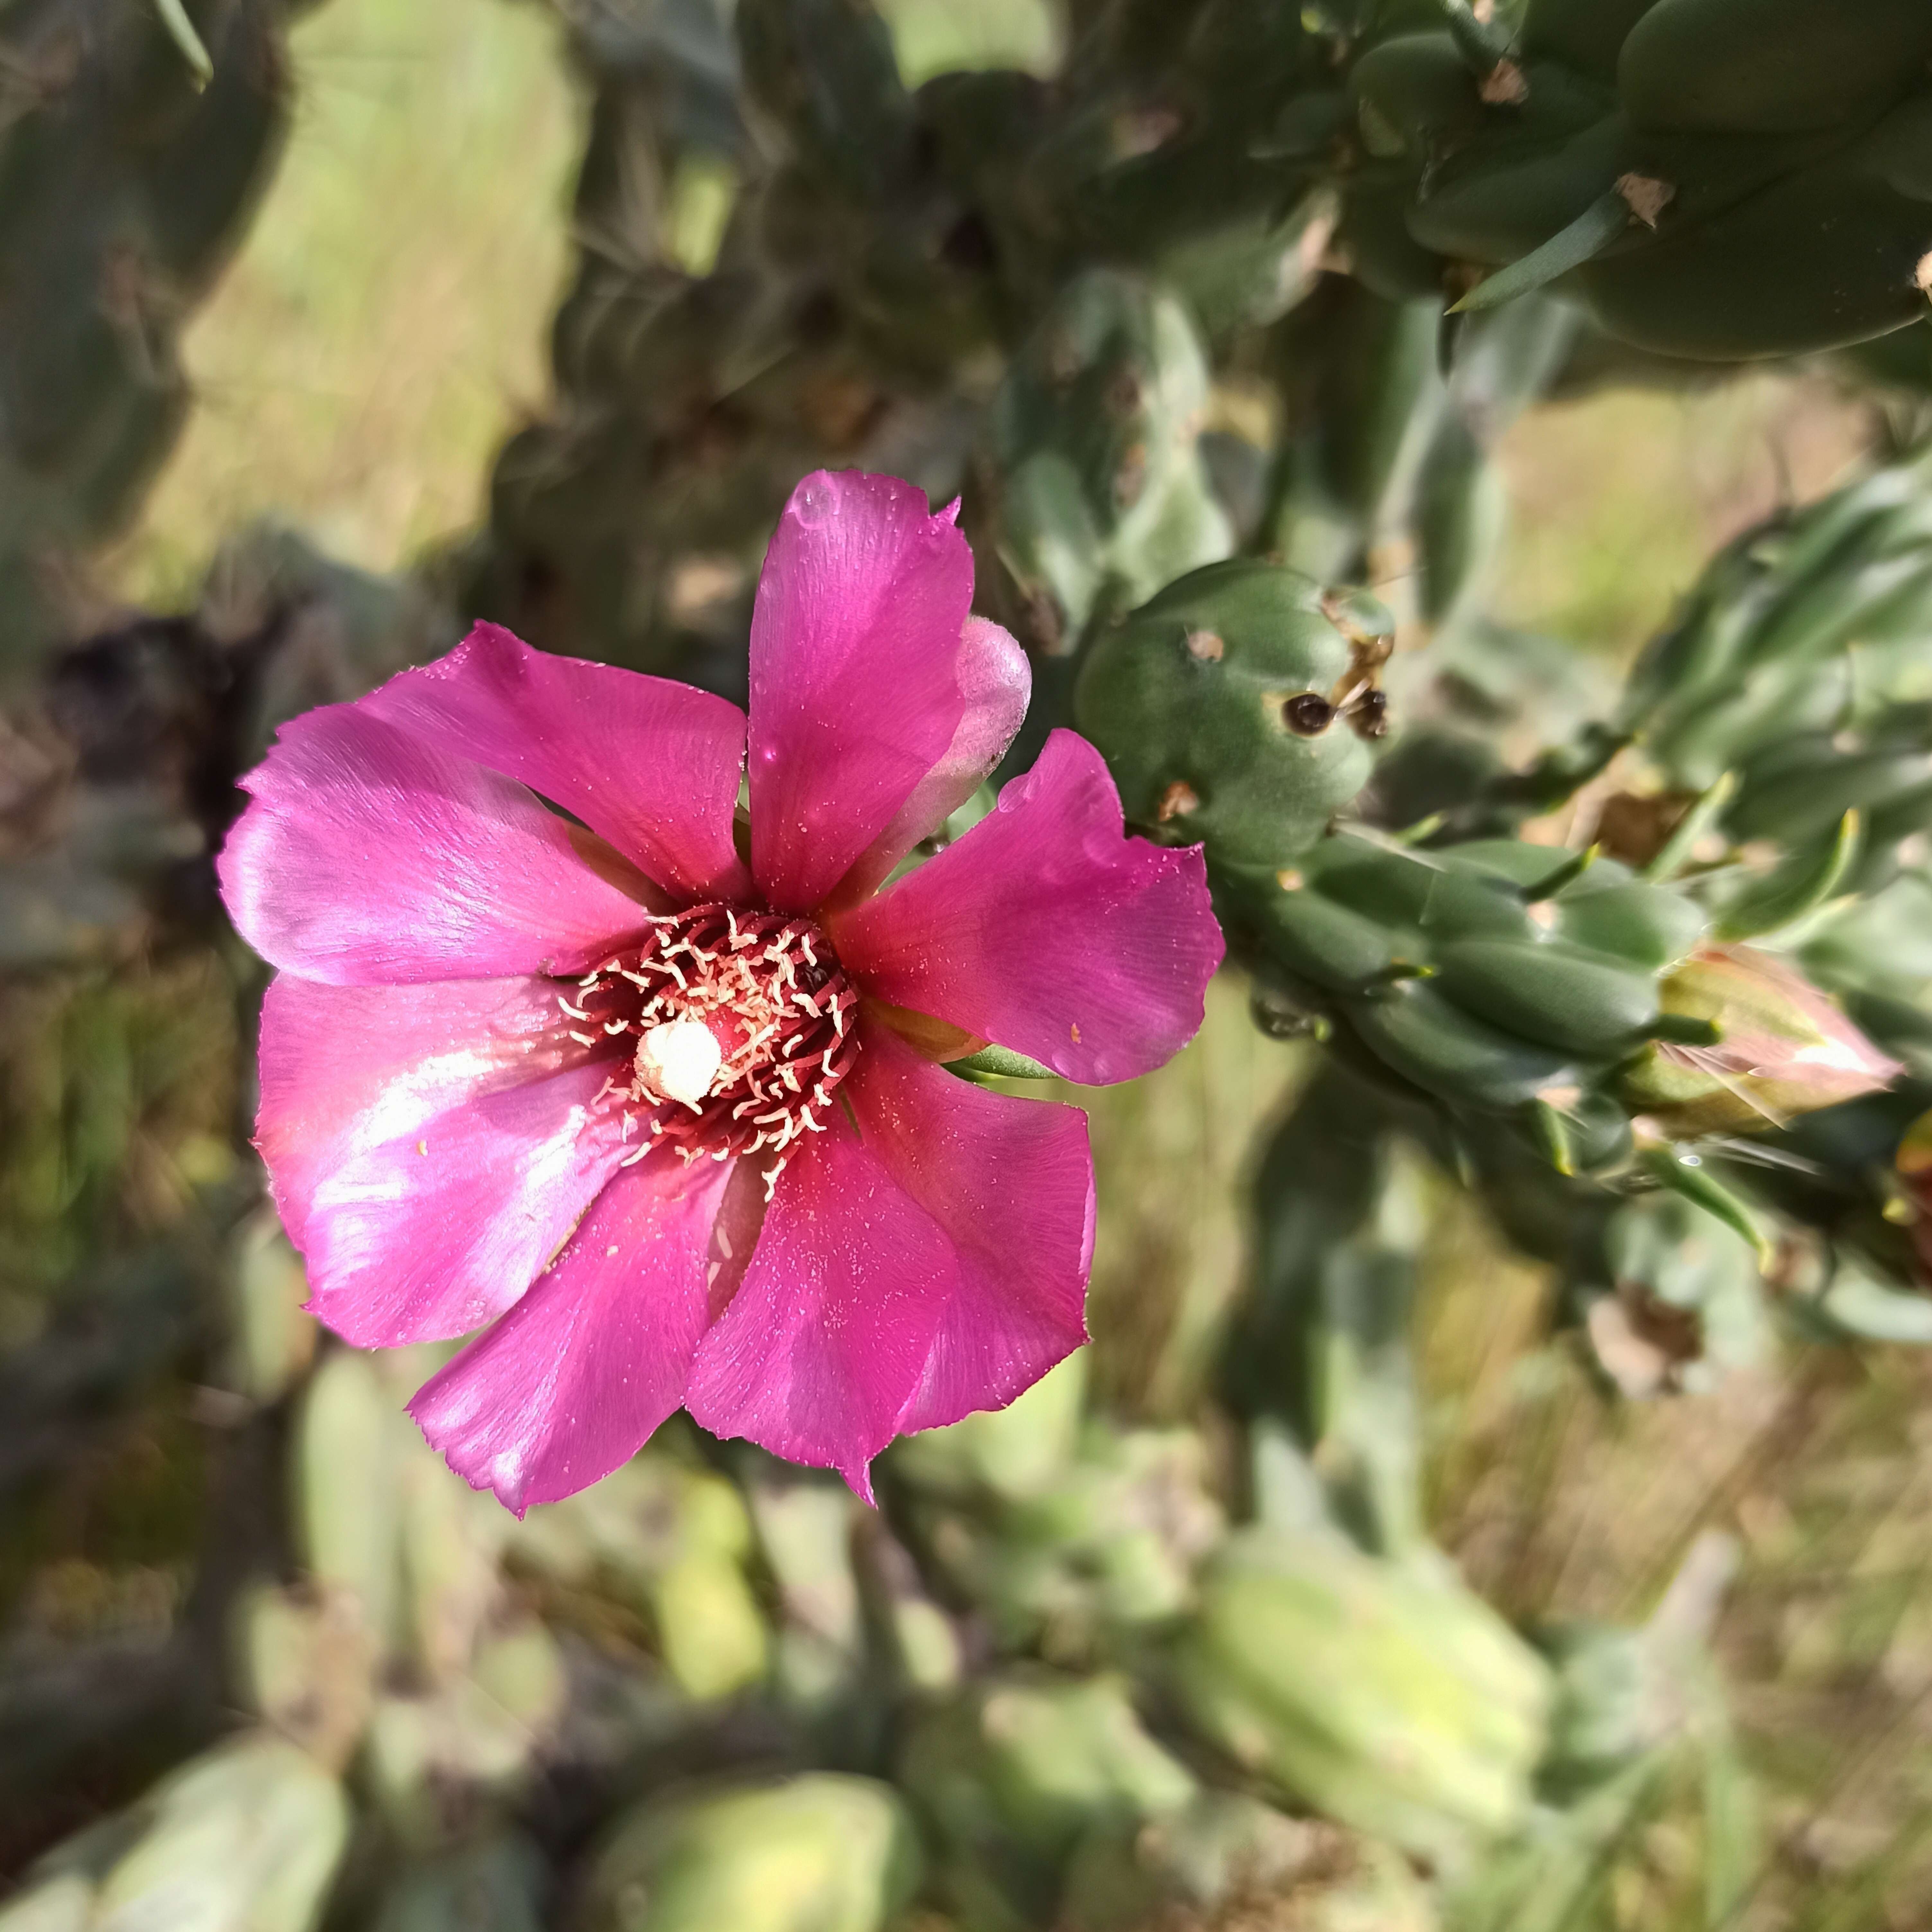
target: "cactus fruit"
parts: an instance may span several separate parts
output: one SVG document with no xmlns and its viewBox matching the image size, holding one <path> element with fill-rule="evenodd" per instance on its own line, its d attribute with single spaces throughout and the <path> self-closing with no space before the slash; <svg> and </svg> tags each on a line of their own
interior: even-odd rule
<svg viewBox="0 0 1932 1932">
<path fill-rule="evenodd" d="M 1106 754 L 1130 822 L 1176 842 L 1205 841 L 1218 861 L 1235 865 L 1281 864 L 1310 844 L 1368 779 L 1371 743 L 1385 727 L 1378 671 L 1393 644 L 1393 622 L 1372 598 L 1328 590 L 1291 570 L 1233 559 L 1184 575 L 1096 639 L 1081 666 L 1074 696 L 1075 723 Z"/>
<path fill-rule="evenodd" d="M 1462 1864 L 1484 1841 L 1505 1835 L 1528 1816 L 1532 1774 L 1544 1748 L 1552 1690 L 1547 1669 L 1485 1604 L 1448 1574 L 1367 1557 L 1336 1535 L 1255 1529 L 1232 1540 L 1208 1568 L 1199 1610 L 1178 1641 L 1174 1661 L 1178 1692 L 1192 1727 L 1268 1788 L 1442 1864 Z"/>
<path fill-rule="evenodd" d="M 1923 454 L 1872 471 L 1804 509 L 1780 514 L 1741 534 L 1708 565 L 1674 622 L 1651 645 L 1631 676 L 1618 722 L 1670 785 L 1697 791 L 1794 736 L 1865 729 L 1892 707 L 1932 697 L 1923 640 L 1932 611 L 1932 466 Z"/>
</svg>

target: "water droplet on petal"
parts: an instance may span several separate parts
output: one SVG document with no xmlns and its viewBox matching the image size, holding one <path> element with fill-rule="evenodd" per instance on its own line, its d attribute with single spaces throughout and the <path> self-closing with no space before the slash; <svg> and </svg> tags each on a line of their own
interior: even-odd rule
<svg viewBox="0 0 1932 1932">
<path fill-rule="evenodd" d="M 830 477 L 822 476 L 812 477 L 801 485 L 794 498 L 793 511 L 801 526 L 808 530 L 817 529 L 829 520 L 836 510 L 838 498 L 837 487 Z"/>
</svg>

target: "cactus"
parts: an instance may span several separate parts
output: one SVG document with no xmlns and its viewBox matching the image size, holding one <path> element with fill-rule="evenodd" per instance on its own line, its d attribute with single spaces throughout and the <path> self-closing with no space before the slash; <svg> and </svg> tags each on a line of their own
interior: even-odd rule
<svg viewBox="0 0 1932 1932">
<path fill-rule="evenodd" d="M 1484 1840 L 1504 1836 L 1528 1816 L 1531 1774 L 1543 1749 L 1551 1690 L 1545 1667 L 1478 1598 L 1429 1567 L 1370 1558 L 1336 1536 L 1256 1528 L 1234 1540 L 1208 1568 L 1200 1610 L 1178 1642 L 1174 1662 L 1179 1695 L 1194 1729 L 1269 1790 L 1441 1863 L 1464 1864 Z"/>
<path fill-rule="evenodd" d="M 1021 604 L 1023 634 L 1053 656 L 1072 651 L 1096 613 L 1118 614 L 1183 572 L 1226 555 L 1233 538 L 1199 462 L 1194 429 L 1207 398 L 1207 360 L 1186 310 L 1170 296 L 1111 272 L 1095 270 L 1071 283 L 1016 358 L 989 415 L 988 458 L 999 478 L 994 547 L 1012 578 Z"/>
<path fill-rule="evenodd" d="M 1372 159 L 1360 224 L 1379 224 L 1383 257 L 1414 291 L 1460 285 L 1479 307 L 1551 284 L 1574 292 L 1608 332 L 1655 352 L 1723 361 L 1835 346 L 1901 329 L 1923 316 L 1928 126 L 1924 68 L 1932 29 L 1909 0 L 1849 14 L 1827 0 L 1658 0 L 1648 8 L 1579 8 L 1566 0 L 1538 0 L 1526 9 L 1520 37 L 1456 35 L 1450 26 L 1381 38 L 1359 58 L 1350 76 L 1361 146 Z"/>
<path fill-rule="evenodd" d="M 1319 1482 L 1325 1513 L 1372 1552 L 1396 1556 L 1421 1544 L 1420 1430 L 1407 1337 L 1416 1285 L 1416 1252 L 1424 1210 L 1424 1177 L 1397 1135 L 1418 1124 L 1330 1060 L 1302 1091 L 1264 1150 L 1253 1187 L 1256 1226 L 1252 1285 L 1225 1346 L 1221 1382 L 1224 1399 L 1261 1434 L 1284 1426 Z"/>
<path fill-rule="evenodd" d="M 1343 831 L 1274 873 L 1234 874 L 1240 911 L 1290 994 L 1305 986 L 1376 1063 L 1450 1103 L 1514 1114 L 1552 1136 L 1558 1165 L 1600 1163 L 1623 1144 L 1620 1115 L 1604 1106 L 1625 1060 L 1649 1038 L 1661 1018 L 1659 976 L 1690 952 L 1704 926 L 1702 910 L 1684 895 L 1637 878 L 1615 862 L 1498 841 L 1433 848 L 1402 845 Z"/>
<path fill-rule="evenodd" d="M 351 1818 L 347 1800 L 336 1780 L 293 1745 L 265 1735 L 239 1738 L 179 1768 L 124 1815 L 91 1829 L 46 1855 L 27 1876 L 25 1890 L 0 1910 L 6 1932 L 52 1932 L 52 1928 L 122 1924 L 166 1924 L 188 1932 L 235 1928 L 237 1932 L 311 1932 L 320 1922 L 328 1887 L 347 1844 Z"/>
<path fill-rule="evenodd" d="M 373 1922 L 375 1932 L 542 1932 L 542 1902 L 549 1877 L 542 1855 L 526 1838 L 506 1834 L 416 1868 L 399 1876 L 385 1892 Z"/>
<path fill-rule="evenodd" d="M 1052 1918 L 1067 1860 L 1084 1832 L 1108 1824 L 1136 1823 L 1175 1810 L 1193 1798 L 1196 1781 L 1180 1763 L 1147 1735 L 1119 1681 L 1019 1676 L 992 1680 L 925 1718 L 907 1742 L 899 1776 L 941 1846 L 941 1887 L 953 1909 L 974 1932 L 997 1932 Z"/>
<path fill-rule="evenodd" d="M 1430 1544 L 1430 1228 L 1459 1191 L 1544 1266 L 1562 1346 L 1594 1367 L 1596 1394 L 1692 1400 L 1792 1342 L 1932 1343 L 1932 224 L 1923 4 L 1817 0 L 1070 0 L 1051 76 L 1000 68 L 908 84 L 894 11 L 863 0 L 555 0 L 562 44 L 590 100 L 551 396 L 498 453 L 485 528 L 395 580 L 259 529 L 228 545 L 191 614 L 132 617 L 50 661 L 38 715 L 0 735 L 0 949 L 11 966 L 87 974 L 9 1060 L 0 1127 L 34 1279 L 4 1402 L 38 1482 L 42 1466 L 153 1435 L 193 1390 L 196 1454 L 230 1491 L 165 1556 L 192 1580 L 136 1714 L 96 1720 L 77 1695 L 82 1742 L 119 1748 L 148 1712 L 180 1706 L 158 1749 L 199 1750 L 238 1706 L 257 1728 L 190 1758 L 145 1796 L 94 1791 L 94 1756 L 22 1825 L 0 1817 L 0 1859 L 82 1808 L 124 1808 L 56 1848 L 0 1929 L 178 1920 L 292 1928 L 964 1932 L 1230 1922 L 1487 1932 L 1628 1918 L 1690 1817 L 1712 1923 L 1739 1910 L 1755 1856 L 1749 1790 L 1682 1578 L 1645 1623 L 1517 1634 Z M 452 596 L 572 656 L 673 673 L 742 697 L 757 560 L 798 476 L 821 464 L 890 470 L 960 514 L 990 611 L 1024 642 L 1034 704 L 995 783 L 1070 721 L 1100 749 L 1139 836 L 1203 848 L 1217 907 L 1280 1083 L 1299 1082 L 1254 1166 L 1246 1292 L 1190 1333 L 1220 1372 L 1158 1424 L 1075 1357 L 1008 1407 L 893 1445 L 878 1466 L 880 1508 L 680 1424 L 571 1501 L 507 1519 L 422 1447 L 400 1413 L 440 1342 L 405 1366 L 321 1342 L 250 1156 L 224 1140 L 224 1064 L 253 970 L 212 950 L 207 859 L 274 725 L 454 639 Z M 0 130 L 0 650 L 52 634 L 40 565 L 119 528 L 188 400 L 175 344 L 273 162 L 288 100 L 282 0 L 124 0 L 53 63 L 78 14 L 65 0 L 15 4 L 0 32 L 18 110 Z M 1878 390 L 1890 458 L 1819 502 L 1789 508 L 1726 545 L 1618 693 L 1606 658 L 1508 629 L 1488 613 L 1507 506 L 1498 445 L 1540 395 L 1659 370 L 1646 347 L 1717 360 L 1832 349 L 1838 379 Z M 8 1806 L 66 1763 L 57 1705 L 0 1646 Z M 141 1046 L 198 1001 L 170 1052 L 206 1077 L 192 1132 L 150 1132 Z M 116 961 L 195 965 L 122 999 Z M 958 1065 L 988 1084 L 1040 1070 L 996 1050 Z M 991 809 L 984 788 L 908 862 Z"/>
<path fill-rule="evenodd" d="M 901 1804 L 888 1788 L 868 1780 L 819 1773 L 766 1786 L 742 1786 L 650 1801 L 616 1822 L 592 1864 L 579 1922 L 586 1932 L 704 1932 L 727 1924 L 751 1932 L 880 1932 L 917 1883 L 918 1853 Z"/>
<path fill-rule="evenodd" d="M 920 1494 L 917 1474 L 912 1475 L 908 1520 L 938 1577 L 977 1609 L 1003 1650 L 1036 1648 L 1057 1663 L 1078 1664 L 1130 1650 L 1137 1635 L 1172 1622 L 1192 1601 L 1194 1569 L 1225 1531 L 1224 1511 L 1210 1489 L 1200 1439 L 1189 1431 L 1120 1430 L 1094 1420 L 1084 1430 L 1078 1454 L 1049 1478 L 1016 1496 L 978 1487 L 951 1495 Z"/>
<path fill-rule="evenodd" d="M 1387 581 L 1411 598 L 1402 619 L 1450 634 L 1477 607 L 1498 549 L 1504 509 L 1490 452 L 1521 410 L 1545 388 L 1560 367 L 1575 332 L 1575 317 L 1559 303 L 1536 297 L 1469 323 L 1444 369 L 1440 303 L 1427 298 L 1390 299 L 1362 281 L 1330 278 L 1270 332 L 1270 356 L 1288 417 L 1257 537 L 1272 555 L 1324 580 Z"/>
</svg>

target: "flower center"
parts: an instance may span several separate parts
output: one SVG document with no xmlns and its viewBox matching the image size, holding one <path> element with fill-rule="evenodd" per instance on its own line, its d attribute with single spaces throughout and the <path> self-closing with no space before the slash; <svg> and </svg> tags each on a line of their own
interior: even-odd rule
<svg viewBox="0 0 1932 1932">
<path fill-rule="evenodd" d="M 644 946 L 605 962 L 560 1000 L 574 1039 L 590 1047 L 622 1042 L 628 1058 L 598 1096 L 613 1096 L 644 1137 L 632 1161 L 664 1144 L 675 1146 L 686 1160 L 769 1153 L 768 1189 L 802 1135 L 823 1130 L 834 1093 L 857 1057 L 856 994 L 821 932 L 807 920 L 706 904 L 653 919 Z"/>
</svg>

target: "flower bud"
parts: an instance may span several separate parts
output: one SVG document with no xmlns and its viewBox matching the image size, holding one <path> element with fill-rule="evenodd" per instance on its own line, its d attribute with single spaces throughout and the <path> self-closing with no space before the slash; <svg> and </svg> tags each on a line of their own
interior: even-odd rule
<svg viewBox="0 0 1932 1932">
<path fill-rule="evenodd" d="M 1661 982 L 1658 992 L 1663 1014 L 1710 1024 L 1714 1036 L 1708 1045 L 1659 1040 L 1624 1076 L 1624 1103 L 1664 1134 L 1674 1138 L 1775 1128 L 1793 1117 L 1883 1088 L 1904 1070 L 1854 1026 L 1834 1002 L 1779 958 L 1751 948 L 1714 946 L 1700 949 Z"/>
</svg>

